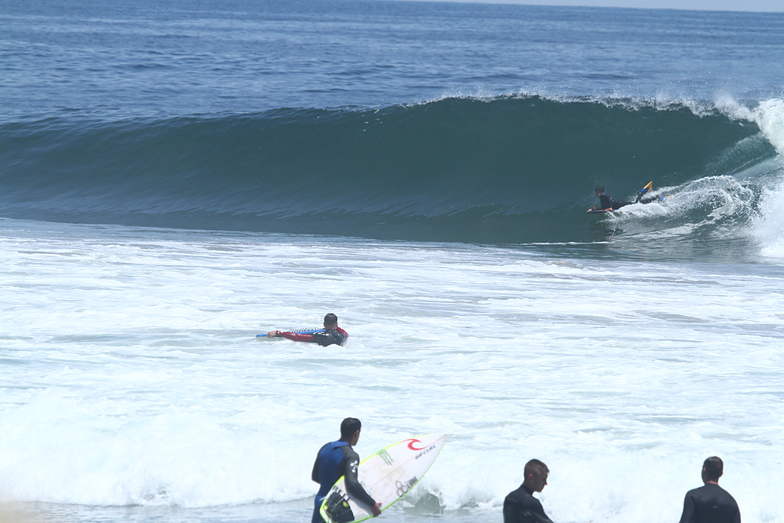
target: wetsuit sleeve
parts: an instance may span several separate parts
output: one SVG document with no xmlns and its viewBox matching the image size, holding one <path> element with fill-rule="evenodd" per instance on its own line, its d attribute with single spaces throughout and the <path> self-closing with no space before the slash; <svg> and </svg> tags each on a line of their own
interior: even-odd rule
<svg viewBox="0 0 784 523">
<path fill-rule="evenodd" d="M 364 505 L 371 507 L 376 504 L 375 500 L 367 493 L 358 480 L 357 474 L 359 462 L 359 457 L 354 451 L 349 448 L 347 450 L 347 459 L 344 460 L 345 468 L 343 472 L 346 488 L 348 492 L 355 500 Z"/>
<path fill-rule="evenodd" d="M 316 460 L 315 460 L 312 472 L 312 476 L 311 476 L 313 481 L 320 484 L 318 471 L 319 469 L 319 457 L 317 456 Z"/>
<path fill-rule="evenodd" d="M 321 448 L 317 454 L 314 464 L 312 472 L 312 480 L 317 483 L 321 484 L 319 477 L 320 460 L 321 456 L 321 451 L 324 447 Z"/>
<path fill-rule="evenodd" d="M 521 497 L 517 496 L 513 493 L 504 500 L 503 511 L 504 523 L 553 523 L 545 513 L 541 504 L 537 499 L 530 495 Z"/>
<path fill-rule="evenodd" d="M 527 523 L 554 523 L 546 515 L 535 512 L 527 511 L 522 514 L 522 517 L 528 519 L 522 519 Z"/>
<path fill-rule="evenodd" d="M 541 513 L 535 510 L 518 507 L 512 505 L 508 505 L 503 508 L 504 523 L 554 523 L 544 514 L 543 510 Z"/>
<path fill-rule="evenodd" d="M 692 523 L 694 520 L 694 515 L 695 505 L 693 497 L 688 492 L 684 500 L 684 506 L 681 518 L 679 523 Z"/>
<path fill-rule="evenodd" d="M 546 515 L 540 502 L 534 498 L 533 498 L 536 502 L 539 505 L 535 507 L 526 511 L 521 514 L 523 517 L 522 521 L 533 523 L 553 523 L 547 515 Z"/>
<path fill-rule="evenodd" d="M 289 332 L 280 332 L 280 337 L 282 337 L 293 341 L 304 342 L 315 342 L 314 338 L 312 334 L 304 334 Z"/>
</svg>

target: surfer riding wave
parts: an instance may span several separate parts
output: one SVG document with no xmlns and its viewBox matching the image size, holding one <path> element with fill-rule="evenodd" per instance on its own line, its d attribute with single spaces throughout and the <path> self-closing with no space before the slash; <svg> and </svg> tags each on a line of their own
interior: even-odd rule
<svg viewBox="0 0 784 523">
<path fill-rule="evenodd" d="M 643 198 L 644 195 L 652 189 L 652 181 L 639 191 L 636 199 L 634 202 L 624 201 L 615 201 L 610 195 L 605 192 L 605 188 L 602 186 L 597 186 L 595 189 L 595 194 L 600 202 L 599 206 L 588 210 L 588 212 L 604 212 L 613 211 L 634 203 L 638 203 L 647 204 L 655 201 L 659 201 L 663 199 L 655 196 L 647 198 Z"/>
</svg>

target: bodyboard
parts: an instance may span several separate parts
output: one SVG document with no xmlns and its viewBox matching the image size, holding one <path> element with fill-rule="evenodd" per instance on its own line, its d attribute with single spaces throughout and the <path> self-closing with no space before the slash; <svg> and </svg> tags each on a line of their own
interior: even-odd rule
<svg viewBox="0 0 784 523">
<path fill-rule="evenodd" d="M 288 332 L 300 334 L 311 334 L 319 332 L 323 332 L 326 330 L 323 328 L 306 328 L 302 329 L 295 329 L 283 331 L 280 332 Z M 266 333 L 262 334 L 257 334 L 256 337 L 269 337 Z"/>
</svg>

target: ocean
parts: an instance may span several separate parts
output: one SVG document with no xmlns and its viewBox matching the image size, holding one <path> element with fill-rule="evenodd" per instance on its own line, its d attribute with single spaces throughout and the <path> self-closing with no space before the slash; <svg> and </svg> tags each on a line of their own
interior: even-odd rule
<svg viewBox="0 0 784 523">
<path fill-rule="evenodd" d="M 737 499 L 745 523 L 783 523 L 784 324 L 784 14 L 353 0 L 78 0 L 73 2 L 0 0 L 0 495 L 17 522 L 309 522 L 316 485 L 309 476 L 320 445 L 338 438 L 340 420 L 351 415 L 364 423 L 357 451 L 363 457 L 408 436 L 447 432 L 444 449 L 420 485 L 378 519 L 390 523 L 502 522 L 502 500 L 521 483 L 524 463 L 535 457 L 550 466 L 549 484 L 538 496 L 555 523 L 659 523 L 679 519 L 686 490 L 699 486 L 702 460 L 716 454 L 726 463 L 721 484 Z M 255 337 L 270 330 L 319 326 L 326 312 L 335 312 L 350 336 L 344 348 Z M 649 180 L 659 201 L 625 207 L 612 215 L 586 214 L 599 184 L 618 200 L 631 200 Z"/>
</svg>

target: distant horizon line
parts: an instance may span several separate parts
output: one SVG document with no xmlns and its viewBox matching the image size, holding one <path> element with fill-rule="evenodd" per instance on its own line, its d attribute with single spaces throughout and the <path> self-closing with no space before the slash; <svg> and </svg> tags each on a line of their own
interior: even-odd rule
<svg viewBox="0 0 784 523">
<path fill-rule="evenodd" d="M 692 11 L 766 13 L 777 14 L 784 12 L 784 2 L 777 8 L 773 6 L 773 2 L 767 1 L 763 4 L 749 6 L 748 4 L 737 7 L 726 5 L 734 2 L 734 0 L 728 0 L 724 2 L 695 0 L 698 5 L 691 5 L 683 6 L 684 2 L 688 4 L 688 0 L 677 1 L 669 0 L 672 4 L 661 5 L 663 0 L 656 2 L 650 1 L 650 5 L 628 5 L 639 3 L 634 0 L 604 0 L 584 1 L 555 0 L 549 1 L 543 0 L 401 0 L 394 0 L 406 2 L 435 2 L 442 3 L 514 5 L 520 5 L 544 7 L 574 7 L 608 9 L 616 8 L 623 9 Z M 644 4 L 650 0 L 643 0 Z M 715 3 L 721 3 L 717 7 Z"/>
</svg>

